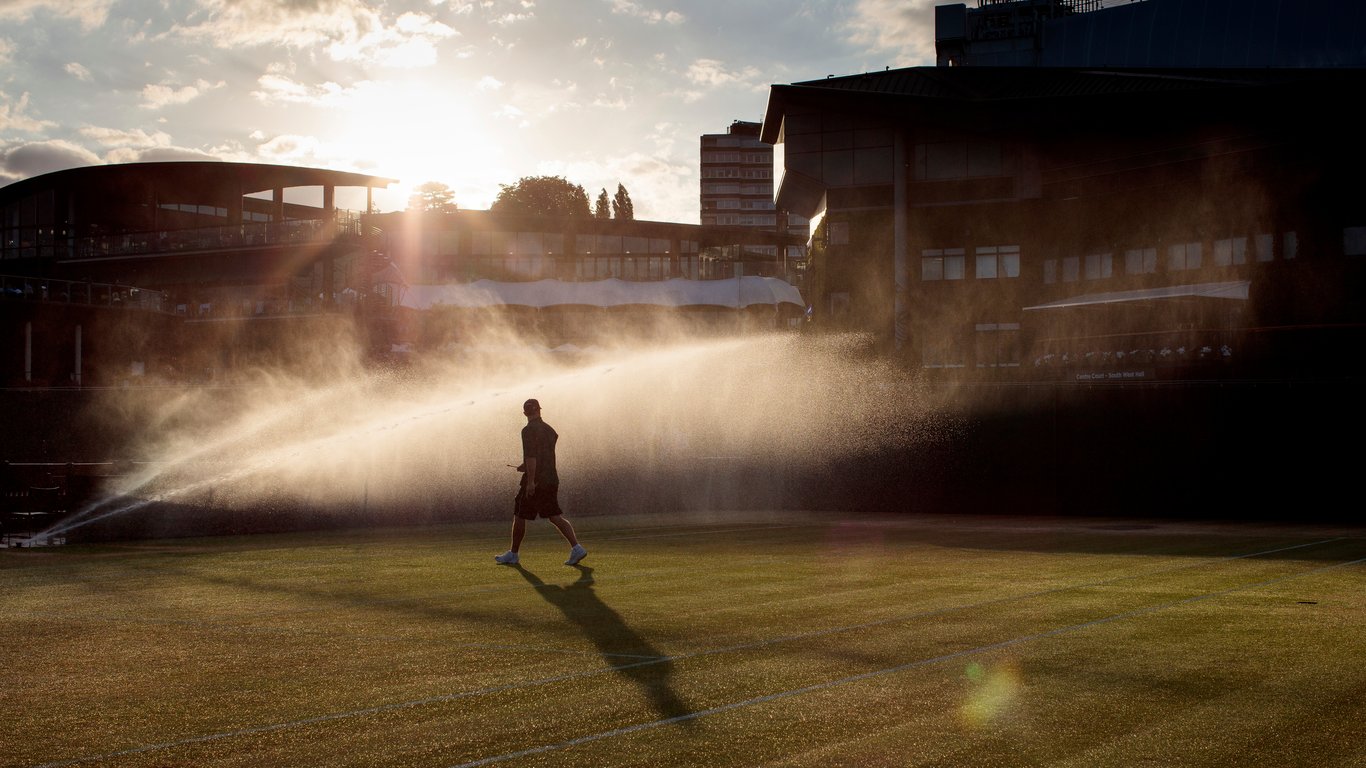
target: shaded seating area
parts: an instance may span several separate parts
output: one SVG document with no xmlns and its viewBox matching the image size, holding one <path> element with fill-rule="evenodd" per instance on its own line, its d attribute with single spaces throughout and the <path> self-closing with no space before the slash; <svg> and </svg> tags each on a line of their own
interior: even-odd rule
<svg viewBox="0 0 1366 768">
<path fill-rule="evenodd" d="M 67 495 L 63 476 L 52 471 L 53 464 L 23 464 L 4 462 L 0 467 L 0 546 L 11 548 L 65 544 L 64 537 L 47 537 L 40 535 L 67 514 Z"/>
</svg>

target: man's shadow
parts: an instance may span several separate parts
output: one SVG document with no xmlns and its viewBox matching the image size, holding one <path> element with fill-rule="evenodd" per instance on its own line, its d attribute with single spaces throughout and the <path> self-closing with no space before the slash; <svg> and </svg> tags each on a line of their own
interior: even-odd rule
<svg viewBox="0 0 1366 768">
<path fill-rule="evenodd" d="M 669 719 L 691 714 L 690 710 L 671 686 L 672 662 L 623 620 L 619 614 L 599 599 L 593 588 L 593 568 L 575 564 L 581 575 L 574 583 L 566 587 L 546 583 L 519 564 L 516 569 L 546 601 L 555 606 L 591 640 L 601 655 L 618 673 L 637 685 L 650 701 L 653 708 L 661 718 Z"/>
</svg>

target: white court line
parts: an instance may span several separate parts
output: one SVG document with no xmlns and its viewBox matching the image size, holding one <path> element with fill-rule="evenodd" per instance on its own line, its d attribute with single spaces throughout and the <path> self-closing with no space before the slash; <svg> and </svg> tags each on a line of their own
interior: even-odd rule
<svg viewBox="0 0 1366 768">
<path fill-rule="evenodd" d="M 42 764 L 33 768 L 55 768 L 238 737 L 271 733 L 299 727 L 521 689 L 541 686 L 646 666 L 763 647 L 931 617 L 958 611 L 1029 599 L 1056 593 L 1093 587 L 1242 559 L 1280 553 L 1339 541 L 1339 537 L 1255 552 L 1218 558 L 1137 574 L 1054 588 L 926 611 L 864 623 L 766 639 L 724 647 L 575 672 L 557 676 L 381 705 L 345 712 L 332 713 L 280 723 L 252 727 L 148 745 L 110 753 Z M 721 708 L 633 726 L 533 750 L 486 759 L 485 762 L 506 759 L 630 732 L 723 711 L 748 704 L 741 702 Z M 1144 609 L 1075 626 L 1079 627 L 1203 598 L 1198 596 L 1154 608 Z M 1212 596 L 1258 586 L 1254 584 L 1205 595 Z M 1363 559 L 1317 569 L 1322 570 L 1363 562 Z M 1315 572 L 1309 571 L 1264 582 L 1269 583 Z M 847 679 L 851 681 L 886 672 L 885 670 Z M 980 650 L 989 650 L 1017 641 L 1006 641 Z M 963 651 L 940 659 L 947 659 L 978 651 Z M 781 698 L 786 694 L 775 694 L 762 699 Z M 896 669 L 930 663 L 922 661 Z M 1050 632 L 1027 638 L 1047 636 Z M 747 703 L 760 703 L 758 699 Z"/>
<path fill-rule="evenodd" d="M 1133 610 L 1081 623 L 1058 628 L 903 664 L 767 695 L 683 715 L 634 725 L 542 746 L 459 764 L 451 768 L 471 768 L 566 748 L 605 739 L 815 692 L 869 679 L 997 650 L 1040 639 L 1052 637 L 1179 606 L 1278 583 L 1325 571 L 1366 562 L 1366 557 L 1353 561 L 1324 566 L 1312 570 Z"/>
</svg>

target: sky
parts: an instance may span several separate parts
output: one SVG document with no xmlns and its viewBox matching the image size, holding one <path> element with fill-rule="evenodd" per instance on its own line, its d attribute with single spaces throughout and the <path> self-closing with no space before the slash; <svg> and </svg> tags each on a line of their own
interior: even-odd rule
<svg viewBox="0 0 1366 768">
<path fill-rule="evenodd" d="M 374 198 L 380 210 L 402 210 L 413 187 L 433 181 L 449 185 L 459 208 L 487 209 L 501 188 L 527 176 L 559 176 L 583 187 L 591 200 L 624 184 L 638 219 L 698 223 L 699 137 L 724 132 L 734 120 L 762 122 L 770 85 L 934 63 L 933 22 L 935 0 L 267 0 L 0 0 L 0 185 L 64 168 L 110 163 L 214 159 L 358 171 L 397 180 Z M 348 192 L 336 201 L 341 208 L 364 209 L 364 192 Z"/>
</svg>

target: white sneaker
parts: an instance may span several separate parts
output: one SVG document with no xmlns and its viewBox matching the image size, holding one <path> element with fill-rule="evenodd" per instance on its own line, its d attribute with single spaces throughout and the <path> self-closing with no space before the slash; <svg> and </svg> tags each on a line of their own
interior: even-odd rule
<svg viewBox="0 0 1366 768">
<path fill-rule="evenodd" d="M 509 565 L 515 565 L 519 563 L 519 554 L 516 552 L 510 550 L 500 555 L 494 557 L 495 561 L 500 564 Z"/>
<path fill-rule="evenodd" d="M 585 548 L 576 544 L 571 549 L 569 559 L 565 561 L 565 564 L 570 566 L 575 565 L 581 561 L 588 554 Z"/>
</svg>

